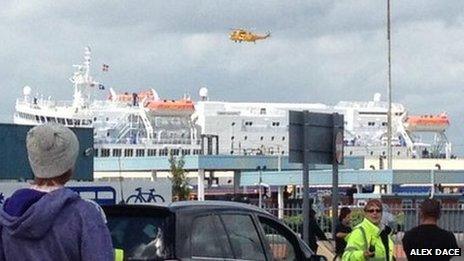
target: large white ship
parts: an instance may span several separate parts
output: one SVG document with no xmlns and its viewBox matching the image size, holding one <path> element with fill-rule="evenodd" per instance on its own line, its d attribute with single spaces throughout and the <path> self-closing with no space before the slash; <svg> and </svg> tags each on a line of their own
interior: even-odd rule
<svg viewBox="0 0 464 261">
<path fill-rule="evenodd" d="M 345 125 L 345 155 L 381 157 L 386 156 L 387 146 L 387 120 L 388 104 L 381 100 L 380 94 L 375 94 L 373 101 L 361 102 L 341 102 L 334 106 L 321 104 L 269 103 L 247 103 L 212 101 L 208 100 L 208 90 L 204 88 L 200 89 L 200 100 L 195 103 L 187 96 L 177 100 L 162 100 L 154 89 L 143 92 L 118 94 L 111 88 L 108 100 L 96 100 L 93 96 L 94 91 L 104 86 L 90 76 L 90 48 L 86 48 L 83 65 L 75 65 L 76 71 L 70 79 L 74 87 L 73 101 L 56 101 L 32 95 L 32 89 L 27 86 L 23 88 L 23 97 L 17 100 L 13 123 L 34 125 L 49 122 L 56 122 L 72 127 L 94 127 L 95 157 L 151 157 L 172 155 L 194 155 L 202 153 L 201 135 L 209 135 L 218 138 L 217 150 L 219 154 L 249 155 L 262 154 L 288 154 L 288 110 L 305 110 L 330 113 L 337 112 L 344 115 Z M 416 116 L 409 116 L 403 105 L 395 103 L 392 106 L 392 136 L 393 156 L 399 158 L 424 157 L 451 157 L 451 143 L 447 140 L 445 132 L 450 123 L 447 114 Z M 425 142 L 420 134 L 430 132 L 433 136 L 432 142 Z"/>
</svg>

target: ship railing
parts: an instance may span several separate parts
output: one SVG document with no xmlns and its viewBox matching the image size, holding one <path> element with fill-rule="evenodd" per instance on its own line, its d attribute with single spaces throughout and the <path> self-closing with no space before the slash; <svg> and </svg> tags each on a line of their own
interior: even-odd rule
<svg viewBox="0 0 464 261">
<path fill-rule="evenodd" d="M 128 139 L 106 138 L 99 138 L 95 139 L 95 144 L 146 144 L 167 145 L 200 145 L 200 140 L 180 139 L 170 139 L 152 140 L 144 138 L 139 139 L 134 141 L 135 140 Z"/>
<path fill-rule="evenodd" d="M 17 105 L 22 106 L 28 106 L 33 107 L 37 106 L 42 107 L 58 107 L 56 106 L 63 107 L 72 107 L 72 102 L 70 101 L 56 101 L 52 100 L 38 99 L 35 101 L 34 100 L 30 101 L 26 101 L 18 99 L 16 103 Z"/>
</svg>

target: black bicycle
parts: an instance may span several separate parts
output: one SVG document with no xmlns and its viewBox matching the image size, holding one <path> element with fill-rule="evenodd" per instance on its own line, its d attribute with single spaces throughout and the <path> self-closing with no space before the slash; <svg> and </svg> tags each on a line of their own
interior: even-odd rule
<svg viewBox="0 0 464 261">
<path fill-rule="evenodd" d="M 160 195 L 155 193 L 155 189 L 150 189 L 149 192 L 142 192 L 142 188 L 140 187 L 135 189 L 136 192 L 137 190 L 137 194 L 134 194 L 128 197 L 126 201 L 128 203 L 148 203 L 155 202 L 153 203 L 161 202 L 161 203 L 165 202 L 165 199 Z"/>
</svg>

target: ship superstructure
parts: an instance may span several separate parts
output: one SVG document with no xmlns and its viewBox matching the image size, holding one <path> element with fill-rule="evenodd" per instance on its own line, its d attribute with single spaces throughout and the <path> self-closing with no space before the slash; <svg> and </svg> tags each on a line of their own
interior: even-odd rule
<svg viewBox="0 0 464 261">
<path fill-rule="evenodd" d="M 386 156 L 387 146 L 387 102 L 381 100 L 380 94 L 375 94 L 373 100 L 364 102 L 340 102 L 334 106 L 317 103 L 252 103 L 209 101 L 207 88 L 200 89 L 200 100 L 195 104 L 187 95 L 177 100 L 162 100 L 154 89 L 137 93 L 117 93 L 111 88 L 108 100 L 97 100 L 93 98 L 94 91 L 104 86 L 90 75 L 90 48 L 86 48 L 82 65 L 74 65 L 76 71 L 70 79 L 74 92 L 72 101 L 55 101 L 32 95 L 32 89 L 27 86 L 23 88 L 23 97 L 16 102 L 15 123 L 32 125 L 55 122 L 71 127 L 94 127 L 95 157 L 145 157 L 175 155 L 193 155 L 202 153 L 201 135 L 212 135 L 218 137 L 218 149 L 220 154 L 247 155 L 265 154 L 270 155 L 288 155 L 288 110 L 305 110 L 328 113 L 338 112 L 344 115 L 345 125 L 345 155 L 381 157 Z M 436 116 L 409 116 L 403 105 L 394 103 L 392 107 L 392 136 L 393 156 L 398 158 L 425 157 L 451 157 L 451 145 L 444 132 L 449 125 L 449 118 L 444 114 Z M 424 142 L 419 134 L 430 131 L 435 137 L 431 142 Z"/>
<path fill-rule="evenodd" d="M 49 122 L 56 122 L 71 127 L 94 127 L 95 157 L 127 157 L 166 156 L 170 153 L 177 154 L 200 154 L 199 132 L 191 118 L 194 111 L 194 105 L 188 96 L 178 100 L 161 100 L 154 89 L 139 93 L 128 93 L 118 94 L 110 88 L 110 96 L 108 100 L 95 100 L 92 96 L 93 92 L 103 85 L 93 79 L 90 75 L 90 48 L 86 48 L 83 65 L 74 65 L 76 71 L 70 79 L 73 85 L 74 92 L 72 101 L 59 102 L 32 96 L 32 89 L 27 86 L 23 88 L 23 99 L 17 99 L 13 123 L 34 125 Z"/>
</svg>

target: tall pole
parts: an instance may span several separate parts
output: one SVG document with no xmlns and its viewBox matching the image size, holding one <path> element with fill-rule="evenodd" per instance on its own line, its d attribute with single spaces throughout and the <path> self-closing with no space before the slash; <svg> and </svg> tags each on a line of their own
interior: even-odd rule
<svg viewBox="0 0 464 261">
<path fill-rule="evenodd" d="M 388 116 L 387 125 L 387 135 L 388 161 L 388 169 L 392 170 L 392 113 L 392 97 L 391 74 L 391 42 L 390 19 L 390 0 L 387 0 L 387 30 L 388 52 L 388 111 L 387 118 Z"/>
<path fill-rule="evenodd" d="M 308 136 L 309 130 L 309 126 L 308 119 L 309 111 L 305 110 L 303 112 L 303 124 L 304 122 L 303 129 L 303 171 L 303 175 L 302 179 L 303 185 L 303 240 L 309 245 L 309 221 L 310 213 L 309 190 L 309 155 L 308 151 L 309 143 Z"/>
<path fill-rule="evenodd" d="M 262 208 L 262 194 L 261 190 L 262 178 L 262 171 L 260 166 L 258 167 L 259 177 L 259 185 L 258 183 L 259 189 L 259 204 L 258 202 L 259 208 Z"/>
</svg>

